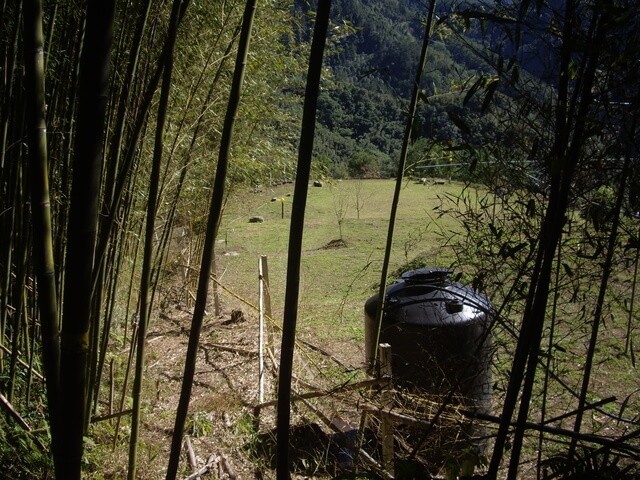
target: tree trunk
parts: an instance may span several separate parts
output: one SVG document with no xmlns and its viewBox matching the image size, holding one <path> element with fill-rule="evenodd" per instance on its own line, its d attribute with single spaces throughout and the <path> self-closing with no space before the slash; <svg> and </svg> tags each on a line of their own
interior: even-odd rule
<svg viewBox="0 0 640 480">
<path fill-rule="evenodd" d="M 64 445 L 60 478 L 71 479 L 80 478 L 85 428 L 85 412 L 88 407 L 87 390 L 87 367 L 89 331 L 92 323 L 91 312 L 93 293 L 93 271 L 99 200 L 102 170 L 104 136 L 113 22 L 115 11 L 115 0 L 108 0 L 103 2 L 89 2 L 86 21 L 86 29 L 80 65 L 79 101 L 68 233 L 68 242 L 65 266 L 65 279 L 61 353 L 61 372 L 63 439 Z"/>
<path fill-rule="evenodd" d="M 296 331 L 300 278 L 300 271 L 303 229 L 315 129 L 317 104 L 320 86 L 323 59 L 331 5 L 331 0 L 320 0 L 318 4 L 308 70 L 295 185 L 289 240 L 286 285 L 278 387 L 277 430 L 277 480 L 289 480 L 289 436 L 291 389 L 291 381 Z"/>
<path fill-rule="evenodd" d="M 42 336 L 43 363 L 47 389 L 47 400 L 49 411 L 49 423 L 51 431 L 53 457 L 58 477 L 62 478 L 60 469 L 59 376 L 60 358 L 59 325 L 52 240 L 45 116 L 45 85 L 42 22 L 43 13 L 41 0 L 26 0 L 24 4 L 24 37 L 27 109 L 30 178 L 31 182 L 31 210 L 33 226 L 33 253 L 36 272 L 36 288 Z"/>
</svg>

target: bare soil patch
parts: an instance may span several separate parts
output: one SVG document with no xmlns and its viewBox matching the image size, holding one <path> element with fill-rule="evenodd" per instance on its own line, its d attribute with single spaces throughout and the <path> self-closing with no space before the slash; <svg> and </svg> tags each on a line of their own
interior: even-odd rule
<svg viewBox="0 0 640 480">
<path fill-rule="evenodd" d="M 259 404 L 259 316 L 248 307 L 239 308 L 233 299 L 223 306 L 221 316 L 207 316 L 201 332 L 197 364 L 192 389 L 189 415 L 185 431 L 195 457 L 195 465 L 190 465 L 187 447 L 183 448 L 180 471 L 183 479 L 210 464 L 209 472 L 201 478 L 275 479 L 275 405 L 269 405 L 259 410 L 259 417 L 254 416 L 255 407 Z M 191 310 L 182 304 L 166 307 L 151 324 L 148 340 L 148 360 L 146 384 L 148 401 L 143 418 L 142 435 L 145 448 L 141 457 L 145 472 L 141 478 L 161 478 L 166 468 L 179 398 L 192 316 Z M 340 444 L 335 441 L 335 434 L 312 411 L 297 403 L 292 409 L 291 452 L 294 471 L 291 478 L 333 478 L 340 473 Z M 300 342 L 297 362 L 300 378 L 294 378 L 293 391 L 321 390 L 332 387 L 332 381 L 347 381 L 360 375 L 359 358 L 339 359 L 327 351 L 308 342 Z M 267 328 L 268 349 L 265 353 L 264 403 L 276 399 L 276 368 L 280 341 L 277 328 Z M 329 417 L 344 409 L 337 397 L 314 402 L 319 411 L 326 411 Z M 331 372 L 329 376 L 323 375 L 323 370 Z"/>
<path fill-rule="evenodd" d="M 346 247 L 347 243 L 342 239 L 334 239 L 327 243 L 323 248 L 325 249 Z"/>
</svg>

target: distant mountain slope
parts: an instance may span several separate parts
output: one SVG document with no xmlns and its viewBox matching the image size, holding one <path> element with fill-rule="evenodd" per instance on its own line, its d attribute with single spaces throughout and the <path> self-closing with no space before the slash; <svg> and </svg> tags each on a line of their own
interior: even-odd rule
<svg viewBox="0 0 640 480">
<path fill-rule="evenodd" d="M 427 9 L 423 3 L 415 0 L 333 0 L 332 7 L 333 34 L 325 61 L 332 75 L 325 80 L 319 102 L 318 125 L 316 141 L 316 158 L 326 166 L 330 174 L 337 176 L 386 176 L 394 174 L 400 149 L 406 118 L 406 111 L 425 30 L 424 21 Z M 433 36 L 422 86 L 425 98 L 429 97 L 429 103 L 421 103 L 416 124 L 416 138 L 423 138 L 418 144 L 423 149 L 434 142 L 443 143 L 454 141 L 482 142 L 481 136 L 492 129 L 483 125 L 483 119 L 479 115 L 473 132 L 462 132 L 455 126 L 447 112 L 453 111 L 456 116 L 463 110 L 473 109 L 473 102 L 462 108 L 462 97 L 455 92 L 461 84 L 489 69 L 480 59 L 472 54 L 452 36 L 439 36 L 437 31 Z M 306 2 L 298 1 L 297 8 L 304 10 L 311 8 Z M 445 14 L 447 6 L 443 4 L 440 14 Z"/>
</svg>

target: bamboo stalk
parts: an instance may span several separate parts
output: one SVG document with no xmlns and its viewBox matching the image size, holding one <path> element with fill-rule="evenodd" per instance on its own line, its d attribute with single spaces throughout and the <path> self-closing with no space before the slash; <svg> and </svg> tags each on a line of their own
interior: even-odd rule
<svg viewBox="0 0 640 480">
<path fill-rule="evenodd" d="M 531 335 L 527 369 L 520 401 L 520 408 L 518 414 L 518 425 L 515 431 L 509 465 L 508 480 L 517 479 L 526 420 L 527 421 L 535 378 L 538 356 L 549 293 L 548 287 L 553 269 L 554 255 L 562 234 L 565 214 L 569 205 L 569 195 L 573 178 L 583 149 L 587 140 L 586 134 L 588 113 L 592 103 L 592 89 L 595 82 L 600 51 L 596 49 L 587 55 L 583 62 L 581 88 L 575 92 L 571 109 L 575 115 L 575 121 L 571 133 L 563 144 L 564 134 L 559 135 L 556 154 L 558 159 L 563 159 L 558 172 L 553 172 L 556 177 L 557 189 L 551 193 L 547 215 L 541 233 L 542 240 L 541 261 L 539 280 L 531 306 Z M 604 30 L 606 13 L 596 12 L 591 20 L 591 41 L 601 45 L 605 37 Z"/>
<path fill-rule="evenodd" d="M 131 436 L 129 446 L 128 479 L 132 480 L 136 479 L 137 463 L 137 454 L 141 416 L 141 395 L 143 382 L 147 337 L 147 332 L 151 310 L 151 283 L 155 222 L 159 199 L 159 190 L 160 172 L 163 154 L 165 129 L 173 69 L 173 54 L 178 32 L 182 9 L 188 5 L 188 0 L 173 0 L 171 19 L 164 52 L 164 61 L 165 65 L 158 111 L 158 116 L 155 134 L 154 151 L 148 198 L 142 271 L 140 285 L 140 318 L 138 332 L 137 352 L 132 396 L 133 400 L 133 411 L 131 423 Z"/>
<path fill-rule="evenodd" d="M 544 423 L 546 415 L 548 396 L 548 390 L 550 375 L 552 358 L 552 353 L 554 342 L 554 337 L 556 326 L 558 302 L 560 301 L 560 292 L 557 288 L 553 298 L 552 312 L 550 316 L 550 324 L 548 337 L 547 354 L 546 363 L 543 358 L 539 360 L 543 365 L 544 370 L 543 389 L 540 416 L 540 421 Z M 538 438 L 538 457 L 537 474 L 538 478 L 542 478 L 542 457 L 544 437 L 544 432 L 540 430 Z M 561 268 L 561 263 L 563 252 L 562 244 L 558 244 L 557 257 L 555 275 L 554 281 L 556 285 L 559 284 Z"/>
<path fill-rule="evenodd" d="M 319 0 L 317 9 L 307 77 L 300 142 L 290 228 L 285 299 L 278 387 L 277 434 L 277 465 L 276 472 L 278 480 L 289 480 L 289 437 L 290 415 L 291 381 L 296 332 L 302 241 L 305 212 L 315 129 L 315 120 L 324 52 L 331 4 L 330 0 Z"/>
<path fill-rule="evenodd" d="M 61 345 L 61 389 L 63 396 L 61 415 L 64 423 L 62 457 L 60 478 L 71 479 L 80 478 L 81 472 L 87 403 L 86 395 L 88 386 L 86 375 L 88 364 L 89 331 L 92 320 L 94 266 L 100 187 L 102 168 L 104 133 L 111 47 L 111 40 L 115 9 L 115 0 L 88 4 L 83 51 L 80 64 L 78 123 L 73 165 L 73 178 L 68 233 L 68 247 L 65 262 L 65 296 Z M 94 328 L 98 328 L 97 319 L 93 319 Z"/>
<path fill-rule="evenodd" d="M 31 169 L 31 203 L 34 234 L 33 254 L 36 271 L 38 300 L 42 337 L 43 364 L 47 383 L 47 397 L 53 456 L 56 472 L 60 474 L 61 445 L 59 416 L 60 396 L 59 374 L 60 356 L 58 307 L 52 239 L 52 230 L 49 197 L 48 168 L 45 115 L 46 108 L 44 70 L 42 20 L 43 13 L 41 0 L 23 1 L 24 9 L 25 78 L 28 103 L 28 135 Z"/>
<path fill-rule="evenodd" d="M 16 235 L 16 220 L 19 209 L 16 197 L 21 189 L 21 183 L 18 176 L 23 164 L 20 157 L 24 152 L 22 147 L 10 146 L 14 141 L 25 136 L 23 111 L 25 102 L 20 85 L 20 74 L 17 70 L 18 60 L 20 54 L 19 39 L 22 24 L 23 12 L 18 3 L 11 20 L 6 16 L 3 5 L 3 21 L 2 30 L 11 28 L 11 33 L 2 36 L 8 40 L 4 50 L 5 55 L 4 72 L 1 79 L 2 101 L 0 108 L 0 212 L 4 212 L 0 216 L 0 264 L 2 268 L 0 275 L 0 308 L 0 344 L 7 338 L 10 313 L 13 308 L 11 301 L 14 285 L 11 279 L 14 251 L 19 245 Z M 26 89 L 31 88 L 29 74 L 33 72 L 34 58 L 37 52 L 24 49 L 26 75 L 25 84 Z M 0 372 L 6 372 L 4 352 L 0 350 Z M 23 32 L 25 37 L 32 37 L 32 32 L 28 29 Z M 34 114 L 32 107 L 28 105 L 28 117 Z M 33 26 L 30 18 L 24 20 Z M 33 154 L 38 157 L 37 149 Z M 36 96 L 33 100 L 41 100 Z"/>
<path fill-rule="evenodd" d="M 193 378 L 195 374 L 195 367 L 199 338 L 202 327 L 206 306 L 214 246 L 225 198 L 225 185 L 236 113 L 240 100 L 256 2 L 255 0 L 247 0 L 245 7 L 241 32 L 229 101 L 226 112 L 212 197 L 211 201 L 199 278 L 196 300 L 190 333 L 179 404 L 177 409 L 171 451 L 166 476 L 167 480 L 176 479 L 182 440 L 190 398 Z"/>
<path fill-rule="evenodd" d="M 395 476 L 394 459 L 394 429 L 392 424 L 387 416 L 383 416 L 381 420 L 381 428 L 382 460 L 385 470 L 391 474 L 391 476 Z M 380 374 L 391 377 L 392 373 L 392 354 L 391 345 L 387 344 L 379 344 L 380 362 Z M 381 395 L 383 409 L 391 409 L 393 406 L 393 400 L 392 383 L 390 382 L 384 388 Z"/>
<path fill-rule="evenodd" d="M 12 354 L 10 361 L 8 383 L 8 393 L 7 397 L 10 402 L 13 401 L 13 396 L 15 389 L 17 370 L 17 356 L 20 349 L 22 322 L 25 312 L 24 283 L 26 279 L 25 273 L 26 267 L 26 247 L 28 243 L 24 237 L 27 232 L 24 231 L 28 224 L 25 218 L 23 218 L 23 209 L 20 209 L 20 214 L 17 220 L 19 224 L 18 228 L 22 230 L 19 235 L 17 243 L 18 250 L 17 255 L 17 265 L 14 286 L 14 302 L 15 310 L 11 327 L 11 346 Z"/>
<path fill-rule="evenodd" d="M 620 177 L 620 182 L 618 188 L 618 193 L 614 209 L 614 215 L 613 222 L 609 236 L 607 250 L 604 263 L 602 267 L 602 276 L 594 313 L 588 349 L 583 370 L 583 377 L 574 425 L 574 432 L 580 433 L 584 410 L 587 403 L 587 398 L 595 353 L 596 353 L 599 330 L 602 320 L 605 297 L 609 286 L 609 279 L 612 273 L 615 248 L 619 237 L 618 230 L 620 220 L 622 205 L 625 198 L 625 189 L 631 161 L 629 156 L 627 156 Z M 570 446 L 568 455 L 569 460 L 572 460 L 577 444 L 577 439 L 573 439 Z"/>
<path fill-rule="evenodd" d="M 543 285 L 548 285 L 551 271 L 551 260 L 556 249 L 556 239 L 550 237 L 559 235 L 557 226 L 563 224 L 559 220 L 564 214 L 564 210 L 557 216 L 553 214 L 562 207 L 555 203 L 561 191 L 561 168 L 566 168 L 567 159 L 562 156 L 568 140 L 566 121 L 569 117 L 568 97 L 569 83 L 569 75 L 561 75 L 556 106 L 556 117 L 557 125 L 552 154 L 558 165 L 554 169 L 550 184 L 551 193 L 542 229 L 543 234 L 539 234 L 538 250 L 534 268 L 532 272 L 522 325 L 511 368 L 509 383 L 502 410 L 502 422 L 499 427 L 489 467 L 489 476 L 495 478 L 500 467 L 510 425 L 516 407 L 530 352 L 534 350 L 542 331 L 542 320 L 547 299 L 544 288 L 538 288 Z M 570 45 L 573 40 L 573 18 L 575 11 L 575 0 L 568 0 L 565 5 L 565 21 L 563 27 L 563 40 L 560 71 L 567 72 L 571 61 Z M 533 376 L 535 362 L 529 362 L 529 371 Z M 517 462 L 513 461 L 513 470 L 517 469 Z M 518 443 L 520 443 L 522 430 L 520 430 Z M 518 450 L 512 459 L 520 455 Z M 524 408 L 520 412 L 524 414 Z"/>
<path fill-rule="evenodd" d="M 0 393 L 0 404 L 5 411 L 19 426 L 25 430 L 30 432 L 32 429 L 24 419 L 15 409 L 9 400 L 5 396 Z"/>
<path fill-rule="evenodd" d="M 399 199 L 403 181 L 405 167 L 413 129 L 423 74 L 431 38 L 431 30 L 435 13 L 436 0 L 431 0 L 428 13 L 420 57 L 416 71 L 403 139 L 390 215 L 386 241 L 385 253 L 383 261 L 378 295 L 379 299 L 376 312 L 374 325 L 377 325 L 373 365 L 376 364 L 380 334 L 385 303 L 385 296 L 389 264 L 393 245 L 393 240 L 398 207 Z"/>
</svg>

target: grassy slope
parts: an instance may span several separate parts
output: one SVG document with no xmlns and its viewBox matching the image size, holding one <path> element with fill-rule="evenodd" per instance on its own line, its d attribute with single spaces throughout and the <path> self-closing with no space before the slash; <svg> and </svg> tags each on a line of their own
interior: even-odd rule
<svg viewBox="0 0 640 480">
<path fill-rule="evenodd" d="M 300 333 L 303 338 L 311 336 L 333 340 L 350 338 L 361 344 L 363 332 L 363 306 L 366 299 L 373 294 L 375 285 L 379 283 L 394 187 L 392 180 L 351 180 L 327 183 L 321 188 L 309 187 L 303 245 L 304 259 L 301 268 L 300 303 Z M 219 240 L 219 274 L 224 282 L 255 305 L 257 296 L 257 272 L 259 256 L 267 254 L 275 319 L 281 311 L 285 285 L 286 259 L 292 198 L 293 185 L 284 185 L 257 192 L 237 193 L 230 201 L 220 229 Z M 407 181 L 403 187 L 400 199 L 390 271 L 394 271 L 419 254 L 429 252 L 435 266 L 449 265 L 448 250 L 440 248 L 442 241 L 436 228 L 430 228 L 433 210 L 440 202 L 437 196 L 460 191 L 462 185 L 452 184 L 426 186 Z M 330 242 L 341 239 L 336 210 L 341 206 L 344 213 L 342 228 L 343 246 L 329 248 Z M 265 223 L 250 223 L 249 218 L 255 215 L 263 216 Z M 361 206 L 359 220 L 355 202 L 358 187 Z M 446 227 L 447 219 L 438 220 L 439 228 Z M 282 198 L 284 198 L 284 218 L 282 218 Z"/>
</svg>

